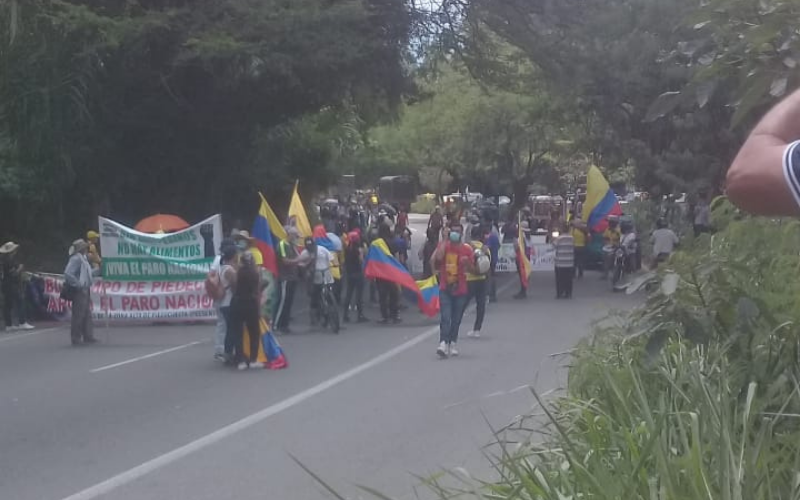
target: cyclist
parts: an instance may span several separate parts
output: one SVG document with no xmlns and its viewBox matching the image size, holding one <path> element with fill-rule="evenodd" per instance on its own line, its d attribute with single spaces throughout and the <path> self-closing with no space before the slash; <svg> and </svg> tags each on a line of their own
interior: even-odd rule
<svg viewBox="0 0 800 500">
<path fill-rule="evenodd" d="M 313 238 L 307 237 L 304 241 L 304 249 L 296 260 L 300 266 L 308 266 L 313 260 L 314 264 L 312 277 L 311 302 L 312 320 L 321 316 L 321 309 L 322 289 L 324 285 L 332 285 L 334 281 L 331 269 L 333 257 L 331 253 L 325 248 L 316 244 Z"/>
</svg>

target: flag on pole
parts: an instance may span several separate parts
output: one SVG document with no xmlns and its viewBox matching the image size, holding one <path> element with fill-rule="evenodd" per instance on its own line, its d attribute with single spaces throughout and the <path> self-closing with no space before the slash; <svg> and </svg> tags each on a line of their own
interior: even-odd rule
<svg viewBox="0 0 800 500">
<path fill-rule="evenodd" d="M 276 247 L 278 243 L 273 236 L 275 230 L 271 227 L 270 220 L 269 209 L 266 200 L 262 197 L 260 209 L 253 224 L 252 235 L 254 242 L 261 254 L 263 259 L 262 266 L 276 276 L 278 275 L 278 269 Z"/>
<path fill-rule="evenodd" d="M 518 264 L 518 269 L 522 285 L 526 290 L 528 287 L 528 280 L 531 273 L 531 264 L 528 256 L 526 252 L 525 238 L 521 223 L 521 213 L 518 216 L 518 231 L 517 248 Z"/>
<path fill-rule="evenodd" d="M 597 166 L 592 165 L 587 175 L 587 188 L 586 199 L 583 206 L 583 219 L 592 232 L 603 232 L 608 227 L 608 215 L 621 215 L 622 211 L 616 196 L 600 170 Z"/>
<path fill-rule="evenodd" d="M 288 213 L 290 219 L 292 218 L 300 236 L 304 238 L 312 236 L 312 231 L 308 217 L 301 199 L 298 192 L 298 187 L 299 181 L 296 181 L 291 199 Z"/>
<path fill-rule="evenodd" d="M 277 247 L 281 240 L 287 240 L 287 234 L 285 229 L 279 219 L 262 193 L 258 192 L 262 203 L 262 208 L 265 208 L 266 218 L 272 233 L 273 241 Z"/>
</svg>

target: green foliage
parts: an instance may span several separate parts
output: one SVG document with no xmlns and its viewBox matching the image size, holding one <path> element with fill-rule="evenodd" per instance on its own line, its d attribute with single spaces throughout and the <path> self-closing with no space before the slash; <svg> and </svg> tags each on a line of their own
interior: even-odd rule
<svg viewBox="0 0 800 500">
<path fill-rule="evenodd" d="M 444 24 L 445 40 L 458 40 L 451 49 L 462 55 L 474 74 L 491 84 L 514 74 L 519 60 L 526 61 L 540 77 L 537 81 L 511 80 L 523 92 L 546 85 L 549 93 L 573 104 L 567 119 L 577 131 L 575 146 L 608 171 L 634 165 L 636 186 L 659 193 L 690 191 L 699 181 L 718 189 L 739 137 L 729 129 L 732 112 L 728 101 L 706 88 L 703 109 L 680 106 L 684 100 L 674 97 L 693 79 L 694 69 L 666 56 L 692 30 L 680 29 L 682 21 L 698 5 L 692 0 L 570 0 L 543 3 L 520 0 L 445 1 L 441 11 L 455 10 L 459 15 L 444 16 L 452 21 Z M 504 44 L 513 47 L 515 57 L 497 58 Z M 458 38 L 453 33 L 470 34 Z"/>
<path fill-rule="evenodd" d="M 535 394 L 546 419 L 543 430 L 538 415 L 524 417 L 496 435 L 498 443 L 488 455 L 498 478 L 490 482 L 463 482 L 454 488 L 432 478 L 430 484 L 439 497 L 510 499 L 718 499 L 757 500 L 800 498 L 797 471 L 800 466 L 800 347 L 798 340 L 800 283 L 786 277 L 799 267 L 800 223 L 732 218 L 724 230 L 711 237 L 704 235 L 690 248 L 674 256 L 662 273 L 661 285 L 636 312 L 605 319 L 593 337 L 581 343 L 571 354 L 567 392 L 548 401 Z M 724 199 L 715 205 L 715 213 L 726 212 Z"/>
<path fill-rule="evenodd" d="M 737 109 L 731 120 L 731 126 L 745 128 L 764 107 L 785 95 L 788 90 L 797 86 L 798 51 L 800 44 L 795 28 L 795 20 L 800 10 L 800 4 L 795 0 L 776 0 L 756 3 L 744 0 L 714 0 L 701 3 L 685 20 L 685 24 L 693 31 L 677 44 L 668 59 L 693 67 L 693 78 L 681 92 L 676 92 L 672 102 L 695 101 L 701 109 L 715 95 Z"/>
<path fill-rule="evenodd" d="M 457 64 L 443 64 L 434 73 L 420 76 L 420 97 L 403 108 L 399 122 L 374 128 L 369 133 L 371 161 L 386 170 L 398 173 L 420 171 L 420 179 L 427 189 L 441 193 L 448 189 L 444 176 L 452 177 L 454 186 L 492 194 L 524 192 L 530 184 L 537 183 L 553 190 L 561 190 L 567 173 L 559 161 L 566 151 L 571 150 L 571 132 L 564 117 L 562 104 L 541 89 L 526 94 L 482 87 Z"/>
<path fill-rule="evenodd" d="M 193 220 L 219 210 L 234 216 L 249 216 L 257 202 L 256 190 L 280 197 L 295 178 L 308 181 L 308 190 L 319 188 L 360 144 L 364 127 L 391 116 L 402 95 L 411 89 L 406 73 L 405 53 L 413 20 L 404 3 L 385 0 L 350 0 L 334 3 L 321 0 L 213 0 L 152 2 L 143 0 L 26 0 L 0 3 L 0 165 L 0 207 L 4 214 L 0 231 L 19 238 L 30 231 L 59 233 L 68 241 L 102 214 L 130 222 L 156 211 L 175 212 Z"/>
</svg>

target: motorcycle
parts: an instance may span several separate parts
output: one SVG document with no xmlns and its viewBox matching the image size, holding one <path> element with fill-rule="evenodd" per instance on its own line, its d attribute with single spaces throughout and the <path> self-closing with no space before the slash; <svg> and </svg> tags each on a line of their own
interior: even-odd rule
<svg viewBox="0 0 800 500">
<path fill-rule="evenodd" d="M 627 258 L 628 260 L 628 253 L 624 247 L 620 246 L 615 249 L 614 254 L 612 282 L 612 286 L 616 287 L 622 279 L 626 273 L 628 268 Z"/>
</svg>

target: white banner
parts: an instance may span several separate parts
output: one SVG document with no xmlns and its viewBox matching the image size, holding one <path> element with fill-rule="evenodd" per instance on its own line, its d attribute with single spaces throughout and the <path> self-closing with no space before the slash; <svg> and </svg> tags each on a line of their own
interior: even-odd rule
<svg viewBox="0 0 800 500">
<path fill-rule="evenodd" d="M 142 233 L 105 218 L 99 217 L 99 225 L 101 236 L 102 271 L 104 279 L 108 281 L 134 281 L 159 282 L 200 281 L 204 280 L 216 255 L 222 239 L 221 216 L 215 215 L 198 224 L 184 230 L 167 234 L 152 234 Z"/>
<path fill-rule="evenodd" d="M 212 299 L 205 294 L 204 281 L 107 281 L 98 278 L 94 283 L 91 291 L 92 303 L 92 315 L 95 320 L 124 321 L 180 321 L 213 320 L 217 318 Z M 46 302 L 46 313 L 54 320 L 69 320 L 71 316 L 71 303 L 60 299 L 60 291 L 64 281 L 63 275 L 45 274 L 35 274 L 44 280 L 43 295 Z"/>
<path fill-rule="evenodd" d="M 529 247 L 531 264 L 531 268 L 533 272 L 554 271 L 555 267 L 554 263 L 555 259 L 555 250 L 552 244 L 542 243 L 534 243 Z M 510 243 L 501 244 L 498 254 L 497 272 L 517 272 L 515 244 Z"/>
</svg>

